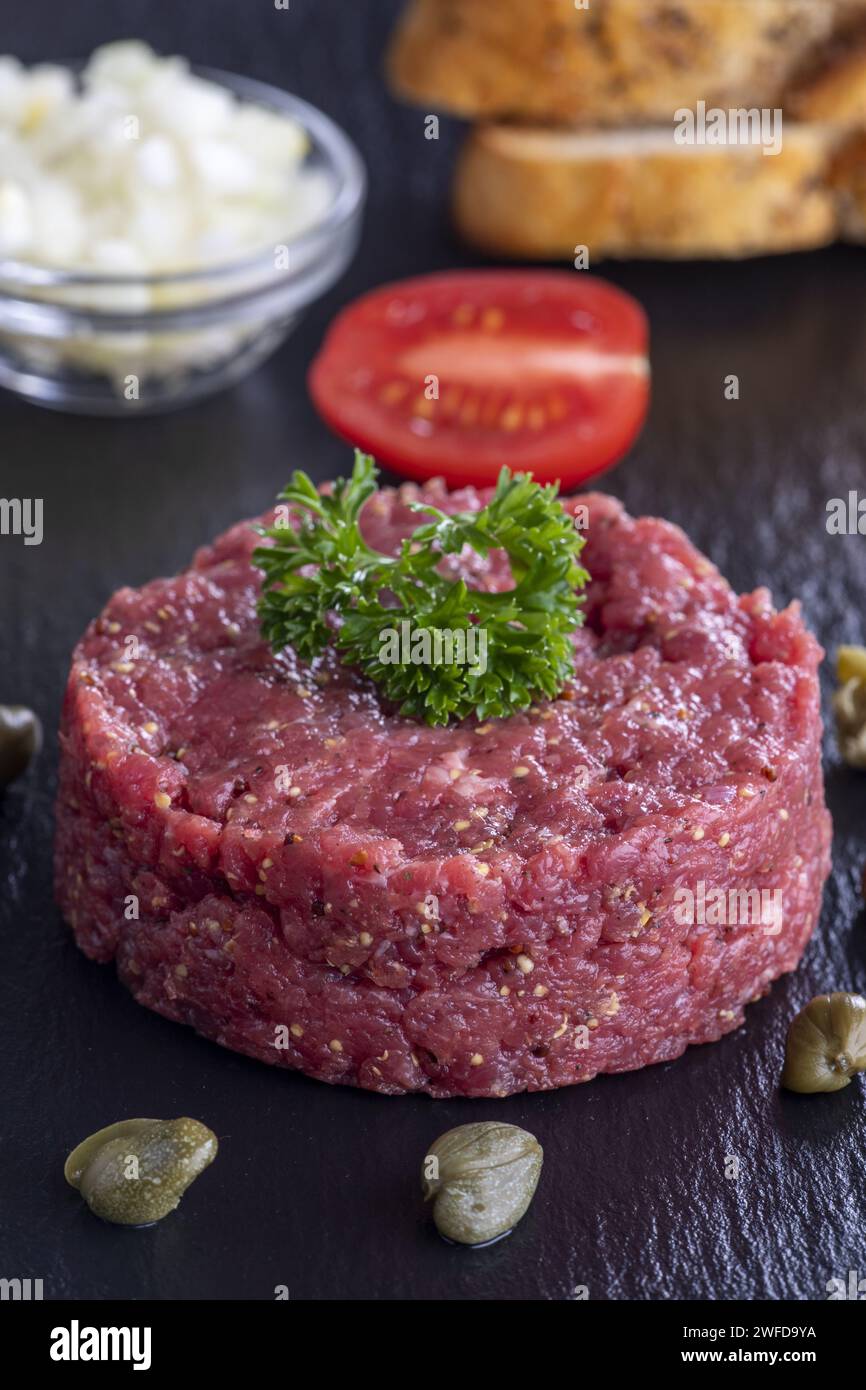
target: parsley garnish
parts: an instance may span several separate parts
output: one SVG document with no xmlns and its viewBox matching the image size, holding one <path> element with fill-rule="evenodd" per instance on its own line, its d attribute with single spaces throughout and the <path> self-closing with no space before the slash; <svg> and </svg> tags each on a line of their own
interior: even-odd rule
<svg viewBox="0 0 866 1390">
<path fill-rule="evenodd" d="M 332 643 L 345 663 L 360 668 L 404 714 L 442 725 L 452 718 L 506 716 L 540 698 L 554 698 L 574 672 L 570 635 L 583 619 L 578 592 L 590 577 L 578 562 L 584 540 L 557 498 L 558 488 L 503 468 L 490 503 L 479 512 L 448 515 L 433 506 L 414 502 L 412 509 L 430 518 L 405 539 L 396 558 L 371 550 L 361 535 L 357 519 L 365 502 L 377 491 L 374 459 L 357 451 L 352 476 L 337 481 L 329 494 L 321 494 L 304 472 L 296 471 L 279 499 L 288 505 L 281 523 L 260 531 L 275 543 L 255 549 L 253 558 L 266 577 L 258 609 L 263 633 L 276 652 L 289 645 L 307 661 Z M 473 625 L 486 631 L 486 669 L 470 664 L 383 660 L 383 636 L 407 620 L 414 634 L 425 630 L 469 634 Z M 486 593 L 438 572 L 443 556 L 459 554 L 468 545 L 484 558 L 491 550 L 504 549 L 510 561 L 514 587 L 502 593 Z M 297 515 L 297 528 L 288 521 L 289 513 Z"/>
</svg>

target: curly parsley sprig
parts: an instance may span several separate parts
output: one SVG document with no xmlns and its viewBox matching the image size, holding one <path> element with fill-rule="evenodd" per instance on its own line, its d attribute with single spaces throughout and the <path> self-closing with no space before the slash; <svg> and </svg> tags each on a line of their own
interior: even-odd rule
<svg viewBox="0 0 866 1390">
<path fill-rule="evenodd" d="M 404 540 L 396 557 L 371 550 L 360 532 L 359 517 L 364 503 L 376 492 L 378 471 L 372 458 L 357 450 L 352 475 L 335 483 L 330 493 L 320 493 L 306 474 L 296 470 L 279 499 L 289 506 L 282 523 L 260 531 L 274 543 L 256 548 L 253 558 L 266 577 L 258 609 L 263 633 L 276 652 L 289 645 L 308 661 L 332 643 L 345 663 L 359 667 L 403 713 L 438 725 L 474 714 L 480 719 L 507 715 L 530 704 L 535 697 L 555 698 L 574 671 L 570 634 L 583 621 L 579 591 L 590 577 L 578 561 L 584 541 L 557 498 L 558 488 L 502 468 L 492 500 L 480 511 L 449 515 L 428 504 L 412 503 L 413 510 L 431 517 Z M 416 634 L 423 630 L 467 634 L 476 626 L 486 633 L 485 663 L 390 661 L 383 649 L 384 635 L 407 620 Z M 467 545 L 483 557 L 500 548 L 509 558 L 514 587 L 502 593 L 484 592 L 440 572 L 443 556 L 460 554 Z"/>
</svg>

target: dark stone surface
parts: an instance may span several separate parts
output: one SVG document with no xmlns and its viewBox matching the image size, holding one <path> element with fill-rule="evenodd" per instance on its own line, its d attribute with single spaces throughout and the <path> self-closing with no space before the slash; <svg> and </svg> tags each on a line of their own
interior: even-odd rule
<svg viewBox="0 0 866 1390">
<path fill-rule="evenodd" d="M 597 1299 L 826 1297 L 826 1280 L 866 1269 L 863 1083 L 828 1098 L 785 1097 L 777 1088 L 786 1025 L 794 1009 L 822 988 L 866 988 L 866 938 L 858 883 L 865 856 L 866 780 L 839 767 L 827 741 L 828 791 L 836 827 L 835 868 L 821 923 L 800 970 L 747 1012 L 747 1026 L 718 1044 L 690 1050 L 679 1062 L 554 1093 L 491 1103 L 388 1099 L 312 1083 L 234 1056 L 137 1007 L 107 969 L 87 962 L 74 948 L 52 903 L 49 870 L 59 704 L 71 645 L 114 588 L 182 567 L 195 547 L 238 517 L 262 510 L 294 465 L 324 478 L 348 466 L 348 453 L 313 415 L 303 373 L 332 313 L 353 294 L 392 277 L 473 261 L 448 233 L 444 202 L 456 131 L 444 124 L 439 144 L 423 140 L 423 115 L 392 104 L 380 84 L 380 52 L 395 5 L 385 0 L 292 0 L 288 14 L 261 0 L 176 4 L 85 0 L 9 9 L 0 23 L 0 48 L 31 59 L 80 53 L 114 34 L 141 34 L 198 60 L 279 82 L 320 104 L 354 134 L 372 171 L 372 194 L 363 246 L 353 269 L 255 378 L 216 400 L 165 418 L 107 422 L 52 415 L 0 396 L 0 495 L 45 498 L 45 542 L 37 549 L 0 537 L 0 701 L 34 704 L 46 724 L 47 746 L 37 766 L 0 801 L 3 964 L 0 989 L 0 1275 L 44 1278 L 46 1298 L 270 1298 L 281 1283 L 297 1298 L 568 1299 L 580 1283 Z M 633 454 L 604 481 L 634 512 L 651 511 L 679 522 L 742 590 L 768 583 L 780 603 L 798 595 L 826 647 L 865 637 L 866 537 L 828 537 L 826 500 L 866 486 L 866 260 L 860 250 L 845 249 L 743 265 L 623 266 L 605 271 L 645 302 L 653 327 L 654 403 L 648 429 Z M 220 1134 L 221 1155 L 163 1226 L 137 1233 L 97 1223 L 62 1182 L 64 1155 L 87 1132 L 125 1115 L 200 1116 Z M 429 1227 L 419 1196 L 420 1161 L 432 1137 L 455 1123 L 494 1117 L 527 1125 L 545 1145 L 545 1171 L 531 1212 L 512 1238 L 480 1253 L 447 1248 Z M 740 375 L 740 401 L 722 399 L 726 374 Z M 740 1159 L 739 1179 L 725 1179 L 726 1154 Z"/>
</svg>

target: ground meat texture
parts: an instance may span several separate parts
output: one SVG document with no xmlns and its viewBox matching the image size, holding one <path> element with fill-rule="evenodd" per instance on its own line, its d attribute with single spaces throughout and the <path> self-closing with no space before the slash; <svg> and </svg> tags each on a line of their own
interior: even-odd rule
<svg viewBox="0 0 866 1390">
<path fill-rule="evenodd" d="M 387 709 L 374 686 L 327 653 L 309 666 L 288 650 L 275 657 L 260 639 L 255 610 L 260 576 L 249 559 L 257 538 L 250 524 L 239 524 L 201 552 L 183 575 L 116 593 L 75 650 L 64 709 L 56 849 L 57 898 L 81 948 L 95 960 L 112 961 L 138 1001 L 234 1050 L 323 1079 L 392 1094 L 495 1096 L 556 1087 L 676 1057 L 691 1043 L 713 1041 L 743 1022 L 743 1006 L 796 965 L 815 923 L 829 863 L 830 822 L 823 799 L 817 667 L 822 654 L 795 605 L 777 613 L 764 589 L 740 598 L 678 528 L 653 518 L 631 519 L 613 499 L 590 494 L 565 505 L 588 508 L 586 623 L 575 635 L 575 680 L 558 699 L 505 719 L 432 729 Z M 781 931 L 757 923 L 683 923 L 677 889 L 717 889 L 781 893 Z M 368 503 L 363 522 L 370 543 L 388 551 L 417 523 L 405 503 L 424 495 L 448 510 L 478 508 L 484 495 L 408 485 Z M 453 561 L 475 587 L 510 584 L 504 556 Z"/>
</svg>

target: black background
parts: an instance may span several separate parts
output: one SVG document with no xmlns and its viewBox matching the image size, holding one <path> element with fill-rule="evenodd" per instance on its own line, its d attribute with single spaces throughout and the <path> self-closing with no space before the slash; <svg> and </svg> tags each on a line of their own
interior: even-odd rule
<svg viewBox="0 0 866 1390">
<path fill-rule="evenodd" d="M 48 744 L 37 766 L 0 801 L 0 1059 L 0 1276 L 43 1278 L 46 1298 L 271 1298 L 280 1284 L 295 1298 L 569 1299 L 580 1284 L 596 1299 L 824 1298 L 827 1279 L 866 1270 L 863 1084 L 831 1097 L 797 1098 L 777 1090 L 785 1029 L 793 1010 L 821 988 L 866 988 L 866 950 L 858 880 L 866 853 L 866 780 L 840 767 L 827 740 L 828 793 L 836 825 L 835 868 L 820 926 L 800 969 L 749 1010 L 745 1029 L 674 1063 L 554 1093 L 491 1103 L 379 1097 L 311 1082 L 226 1053 L 133 1004 L 112 973 L 77 953 L 51 901 L 50 857 L 58 711 L 72 643 L 115 588 L 182 568 L 194 548 L 237 518 L 262 510 L 295 465 L 323 479 L 348 467 L 348 452 L 315 417 L 305 392 L 304 371 L 334 310 L 364 288 L 401 275 L 477 262 L 448 231 L 446 189 L 459 129 L 444 121 L 439 142 L 424 140 L 424 113 L 393 104 L 381 83 L 381 51 L 397 6 L 392 0 L 292 0 L 287 13 L 265 0 L 45 3 L 3 7 L 0 48 L 30 61 L 81 55 L 112 36 L 145 36 L 165 50 L 281 84 L 320 105 L 355 136 L 369 167 L 372 187 L 362 248 L 352 269 L 262 370 L 232 392 L 172 416 L 111 422 L 48 414 L 0 394 L 0 496 L 45 498 L 45 538 L 41 548 L 0 537 L 0 701 L 31 703 L 44 719 Z M 653 330 L 654 404 L 642 441 L 604 483 L 635 512 L 651 511 L 681 523 L 741 590 L 768 583 L 780 604 L 799 596 L 825 647 L 866 638 L 866 538 L 827 535 L 826 501 L 866 485 L 866 254 L 846 249 L 737 265 L 604 267 L 647 306 Z M 204 1119 L 220 1134 L 221 1156 L 164 1224 L 140 1233 L 101 1225 L 62 1182 L 64 1154 L 87 1132 L 123 1116 L 189 1114 Z M 433 1233 L 419 1199 L 420 1162 L 432 1137 L 454 1124 L 493 1116 L 529 1126 L 545 1145 L 545 1172 L 531 1212 L 511 1239 L 480 1252 L 448 1248 Z M 727 374 L 740 375 L 741 400 L 723 399 Z M 739 1179 L 725 1179 L 726 1154 L 740 1159 Z"/>
</svg>

